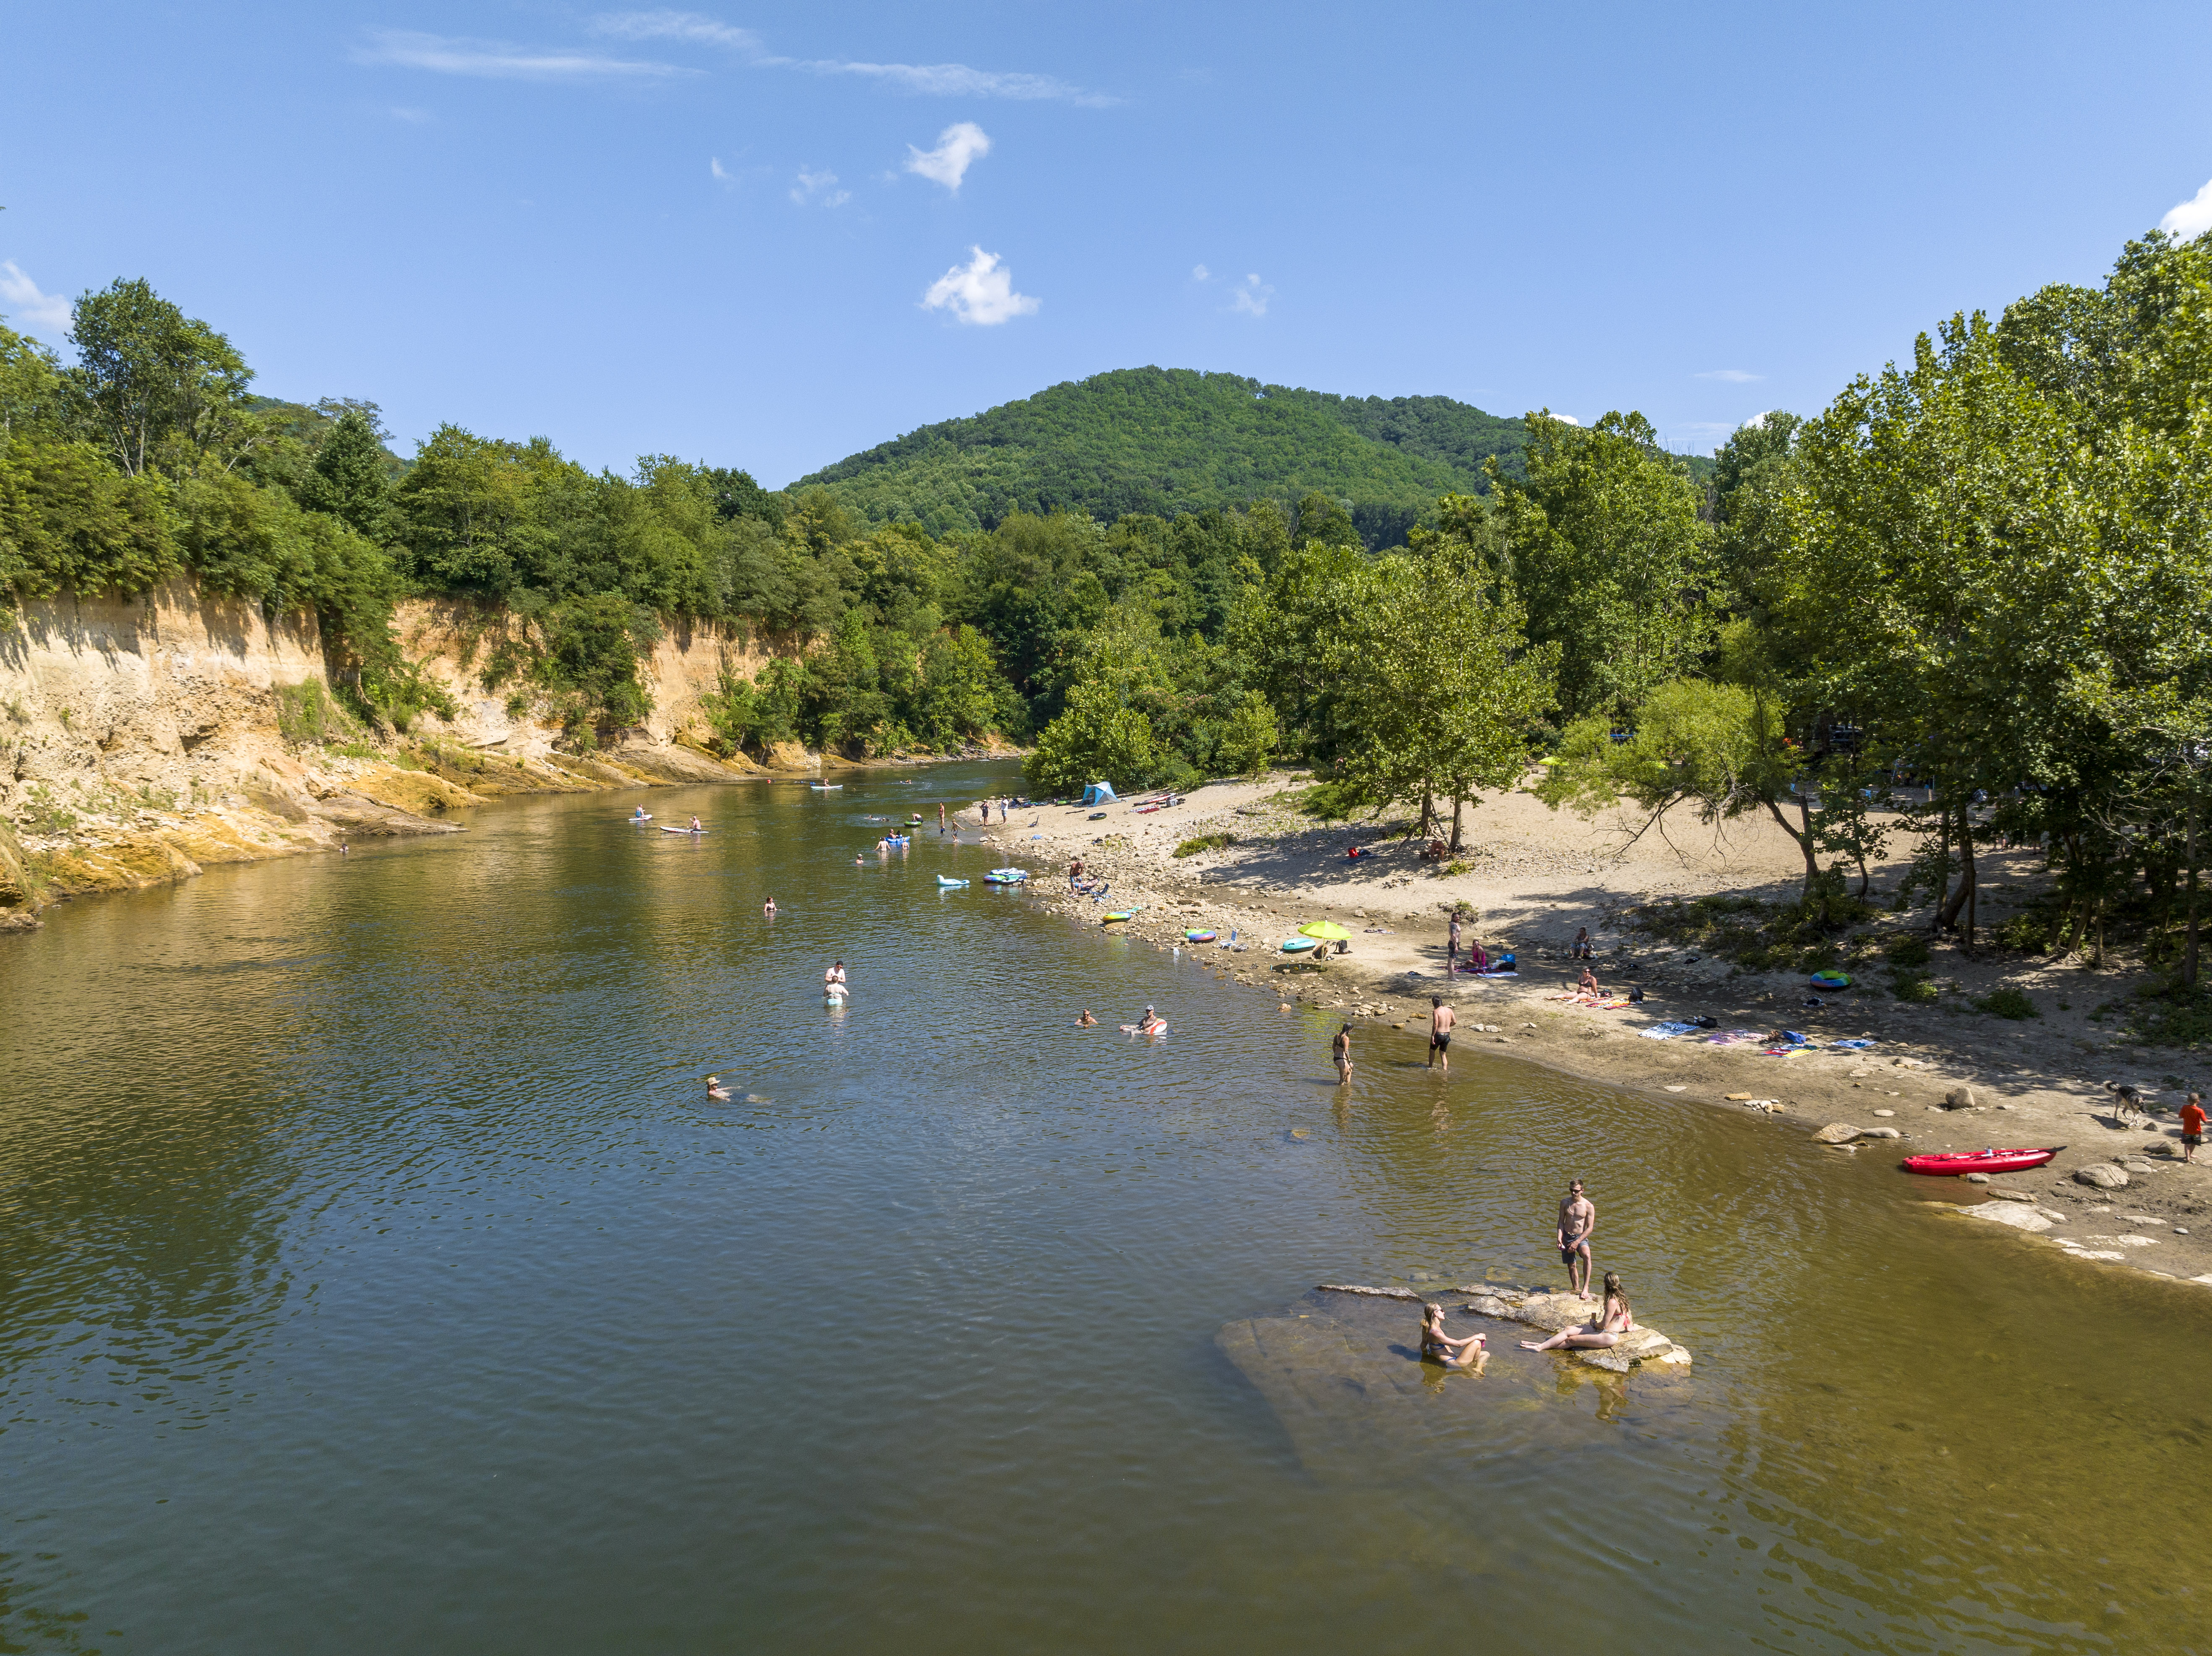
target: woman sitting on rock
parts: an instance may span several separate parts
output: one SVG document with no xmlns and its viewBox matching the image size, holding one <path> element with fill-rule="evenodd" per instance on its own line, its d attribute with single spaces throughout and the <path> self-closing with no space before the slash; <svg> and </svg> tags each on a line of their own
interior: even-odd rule
<svg viewBox="0 0 2212 1656">
<path fill-rule="evenodd" d="M 1425 1302 L 1420 1350 L 1423 1360 L 1434 1360 L 1449 1368 L 1479 1368 L 1486 1358 L 1486 1337 L 1480 1332 L 1463 1339 L 1455 1339 L 1444 1332 L 1443 1324 L 1443 1307 L 1436 1302 Z"/>
<path fill-rule="evenodd" d="M 1522 1348 L 1540 1352 L 1560 1349 L 1606 1349 L 1615 1345 L 1620 1335 L 1638 1330 L 1619 1273 L 1609 1271 L 1603 1277 L 1603 1300 L 1601 1316 L 1589 1323 L 1565 1329 L 1543 1342 L 1521 1341 Z"/>
</svg>

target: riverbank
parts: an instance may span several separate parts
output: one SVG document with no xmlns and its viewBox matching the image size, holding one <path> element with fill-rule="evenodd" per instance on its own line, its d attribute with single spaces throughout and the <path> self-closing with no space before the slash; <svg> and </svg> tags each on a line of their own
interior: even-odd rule
<svg viewBox="0 0 2212 1656">
<path fill-rule="evenodd" d="M 1647 922 L 1673 901 L 1747 892 L 1775 901 L 1795 891 L 1802 864 L 1794 844 L 1772 824 L 1730 824 L 1727 836 L 1632 834 L 1631 823 L 1553 813 L 1524 792 L 1499 796 L 1471 810 L 1456 866 L 1425 865 L 1414 844 L 1304 817 L 1294 808 L 1295 776 L 1210 785 L 1163 809 L 1036 807 L 980 829 L 986 840 L 1037 867 L 1034 898 L 1075 924 L 1096 926 L 1106 909 L 1137 911 L 1115 928 L 1164 949 L 1187 948 L 1222 976 L 1341 1016 L 1401 1063 L 1425 1059 L 1431 997 L 1442 997 L 1458 1017 L 1455 1052 L 1498 1051 L 1649 1096 L 1661 1107 L 1692 1104 L 1753 1113 L 1779 1131 L 1850 1139 L 1808 1151 L 1837 1159 L 2022 1145 L 2066 1147 L 2046 1168 L 1977 1182 L 1924 1179 L 1925 1198 L 2038 1236 L 2075 1257 L 2212 1286 L 2212 1164 L 2182 1165 L 2173 1116 L 2196 1056 L 2118 1042 L 2099 1012 L 2130 990 L 2127 970 L 1935 948 L 1932 1002 L 1900 1001 L 1863 980 L 1839 996 L 1814 995 L 1797 973 L 1749 970 L 1667 942 Z M 1446 971 L 1448 916 L 1455 905 L 1472 912 L 1464 937 L 1517 956 L 1517 977 L 1480 979 Z M 1990 852 L 1981 876 L 1985 914 L 2022 905 L 2040 885 L 2033 854 Z M 1566 998 L 1580 968 L 1570 949 L 1578 928 L 1590 931 L 1601 985 L 1644 993 L 1639 1004 L 1590 1007 Z M 1279 953 L 1280 942 L 1312 920 L 1335 920 L 1352 933 L 1348 952 L 1321 966 Z M 2015 1022 L 1974 1010 L 2001 987 L 2028 994 L 2039 1016 Z M 2167 1113 L 2123 1119 L 2107 1081 L 2139 1086 Z M 1072 895 L 1064 877 L 1074 858 L 1109 888 L 1103 902 Z M 1814 1044 L 1772 1057 L 1760 1036 L 1783 1028 Z M 1877 895 L 1904 873 L 1902 859 L 1870 869 Z M 1654 1039 L 1644 1033 L 1700 1016 L 1717 1025 Z M 1183 931 L 1206 928 L 1239 945 L 1184 943 Z M 1914 929 L 1887 916 L 1868 925 L 1876 937 Z M 1234 840 L 1176 857 L 1176 848 L 1226 835 Z M 1372 853 L 1347 862 L 1353 841 Z"/>
</svg>

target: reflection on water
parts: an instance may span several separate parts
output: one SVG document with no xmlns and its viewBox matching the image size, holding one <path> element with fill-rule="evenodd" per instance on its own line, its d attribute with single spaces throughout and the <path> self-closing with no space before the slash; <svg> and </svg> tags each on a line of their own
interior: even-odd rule
<svg viewBox="0 0 2212 1656">
<path fill-rule="evenodd" d="M 15 1521 L 0 1576 L 0 1634 L 18 1647 L 153 1651 L 811 1649 L 854 1639 L 915 1650 L 1334 1649 L 1411 1636 L 1511 1650 L 1625 1636 L 1662 1650 L 2188 1649 L 2205 1641 L 2176 1538 L 2204 1528 L 2206 1409 L 2193 1388 L 2212 1318 L 2192 1290 L 2080 1271 L 2010 1234 L 1966 1233 L 1877 1166 L 1841 1165 L 1772 1126 L 1611 1091 L 1474 1052 L 1443 1082 L 1411 1036 L 1366 1035 L 1353 1086 L 1334 1088 L 1323 1017 L 1220 981 L 1206 962 L 1036 913 L 1018 892 L 935 887 L 1001 859 L 934 834 L 879 861 L 871 821 L 988 791 L 975 770 L 855 785 L 836 796 L 781 786 L 661 796 L 660 815 L 709 820 L 702 840 L 628 828 L 601 798 L 515 802 L 448 840 L 215 873 L 176 889 L 82 904 L 0 952 L 2 1465 Z M 1620 1378 L 1519 1351 L 1503 1325 L 1480 1376 L 1418 1363 L 1409 1307 L 1310 1293 L 1316 1281 L 1558 1283 L 1551 1216 L 1571 1175 L 1599 1203 L 1599 1265 L 1625 1273 L 1640 1314 L 1698 1354 L 1691 1371 Z M 1131 1043 L 1112 1028 L 1153 1001 L 1170 1016 L 1166 1040 Z M 820 970 L 842 955 L 854 982 L 849 1010 L 823 1010 Z"/>
</svg>

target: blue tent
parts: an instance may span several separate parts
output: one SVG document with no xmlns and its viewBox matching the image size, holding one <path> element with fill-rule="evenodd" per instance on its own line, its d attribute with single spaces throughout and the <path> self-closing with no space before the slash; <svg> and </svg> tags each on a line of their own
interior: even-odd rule
<svg viewBox="0 0 2212 1656">
<path fill-rule="evenodd" d="M 1085 806 L 1114 803 L 1118 803 L 1118 796 L 1109 783 L 1101 781 L 1087 786 L 1083 794 L 1082 804 Z"/>
</svg>

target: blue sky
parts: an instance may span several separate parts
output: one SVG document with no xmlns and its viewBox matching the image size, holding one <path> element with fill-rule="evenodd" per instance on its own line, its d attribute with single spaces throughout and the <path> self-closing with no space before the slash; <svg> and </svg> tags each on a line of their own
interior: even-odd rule
<svg viewBox="0 0 2212 1656">
<path fill-rule="evenodd" d="M 0 312 L 58 343 L 69 295 L 137 275 L 236 340 L 272 395 L 374 397 L 405 446 L 447 420 L 489 435 L 546 435 L 577 459 L 623 470 L 646 452 L 745 466 L 773 485 L 907 429 L 1103 370 L 1145 364 L 1218 369 L 1347 394 L 1444 393 L 1501 413 L 1643 409 L 1673 446 L 1709 449 L 1736 422 L 1771 406 L 1810 411 L 1953 310 L 2001 305 L 2048 281 L 2094 281 L 2118 250 L 2212 181 L 2212 7 L 2200 5 L 1494 6 L 757 4 L 678 10 L 550 3 L 547 3 L 11 6 L 0 70 L 8 109 L 0 163 Z M 2212 191 L 2178 221 L 2212 223 Z"/>
</svg>

